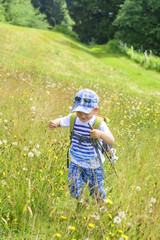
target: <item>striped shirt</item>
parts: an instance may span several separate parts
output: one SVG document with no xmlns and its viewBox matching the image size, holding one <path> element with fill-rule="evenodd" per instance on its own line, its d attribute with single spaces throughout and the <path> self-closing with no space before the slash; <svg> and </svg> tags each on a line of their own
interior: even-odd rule
<svg viewBox="0 0 160 240">
<path fill-rule="evenodd" d="M 79 141 L 79 138 L 73 135 L 71 147 L 70 151 L 71 159 L 74 163 L 82 167 L 87 168 L 96 168 L 100 167 L 100 166 L 95 149 L 90 141 Z M 84 137 L 88 137 L 90 140 L 90 134 L 89 132 L 90 128 L 88 124 L 89 122 L 93 127 L 96 118 L 95 114 L 89 121 L 85 122 L 80 121 L 80 120 L 77 116 L 74 126 L 74 133 L 78 135 Z M 70 118 L 71 114 L 69 114 L 69 115 L 60 119 L 60 123 L 61 127 L 69 127 L 70 125 Z M 107 134 L 112 136 L 112 135 L 109 129 L 104 121 L 103 120 L 98 129 L 106 133 Z M 101 159 L 103 163 L 105 159 L 103 155 L 100 150 Z M 102 141 L 101 139 L 98 140 Z"/>
</svg>

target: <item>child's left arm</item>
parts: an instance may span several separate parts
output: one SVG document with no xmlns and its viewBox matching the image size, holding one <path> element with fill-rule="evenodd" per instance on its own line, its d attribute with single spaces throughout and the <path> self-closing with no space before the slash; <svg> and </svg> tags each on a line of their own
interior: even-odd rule
<svg viewBox="0 0 160 240">
<path fill-rule="evenodd" d="M 94 129 L 93 130 L 89 130 L 91 137 L 96 138 L 101 138 L 106 144 L 113 145 L 114 143 L 114 137 L 111 135 L 107 134 L 104 132 L 100 130 Z"/>
</svg>

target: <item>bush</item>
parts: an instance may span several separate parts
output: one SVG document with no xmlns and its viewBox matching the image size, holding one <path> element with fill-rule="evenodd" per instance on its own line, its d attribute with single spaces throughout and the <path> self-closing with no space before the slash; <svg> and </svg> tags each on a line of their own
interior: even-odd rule
<svg viewBox="0 0 160 240">
<path fill-rule="evenodd" d="M 55 31 L 63 33 L 68 36 L 78 41 L 79 41 L 79 37 L 77 33 L 76 33 L 70 29 L 65 25 L 57 25 L 52 29 Z"/>
<path fill-rule="evenodd" d="M 107 44 L 108 47 L 112 52 L 117 53 L 122 53 L 122 51 L 119 44 L 119 40 L 113 39 L 115 40 L 110 40 Z"/>
<path fill-rule="evenodd" d="M 0 0 L 0 22 L 6 21 L 5 20 L 5 9 L 2 3 L 2 0 Z"/>
<path fill-rule="evenodd" d="M 25 1 L 27 2 L 19 2 L 9 5 L 9 8 L 7 12 L 6 13 L 6 20 L 11 23 L 11 24 L 20 26 L 37 28 L 42 29 L 47 29 L 49 28 L 49 24 L 48 23 L 45 19 L 46 16 L 45 15 L 40 13 L 39 10 L 33 8 L 33 7 L 30 1 Z"/>
</svg>

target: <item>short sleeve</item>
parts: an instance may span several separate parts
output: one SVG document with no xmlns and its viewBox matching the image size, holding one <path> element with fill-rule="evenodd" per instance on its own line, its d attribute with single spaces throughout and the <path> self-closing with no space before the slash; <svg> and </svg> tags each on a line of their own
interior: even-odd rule
<svg viewBox="0 0 160 240">
<path fill-rule="evenodd" d="M 68 114 L 70 115 L 60 118 L 60 126 L 63 127 L 69 127 L 70 125 L 70 120 L 71 114 Z"/>
<path fill-rule="evenodd" d="M 98 129 L 102 131 L 110 136 L 112 136 L 113 138 L 113 136 L 107 125 L 105 121 L 102 121 Z"/>
</svg>

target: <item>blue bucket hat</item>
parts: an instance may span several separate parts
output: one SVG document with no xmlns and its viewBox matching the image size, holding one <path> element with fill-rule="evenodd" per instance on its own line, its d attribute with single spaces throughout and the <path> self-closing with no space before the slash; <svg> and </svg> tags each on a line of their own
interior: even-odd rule
<svg viewBox="0 0 160 240">
<path fill-rule="evenodd" d="M 73 107 L 71 111 L 72 112 L 77 112 L 75 111 L 82 112 L 87 113 L 87 114 L 91 113 L 92 110 L 96 108 L 98 108 L 99 99 L 96 93 L 93 91 L 89 89 L 84 89 L 79 91 L 78 91 L 75 96 L 73 101 L 74 103 Z"/>
</svg>

